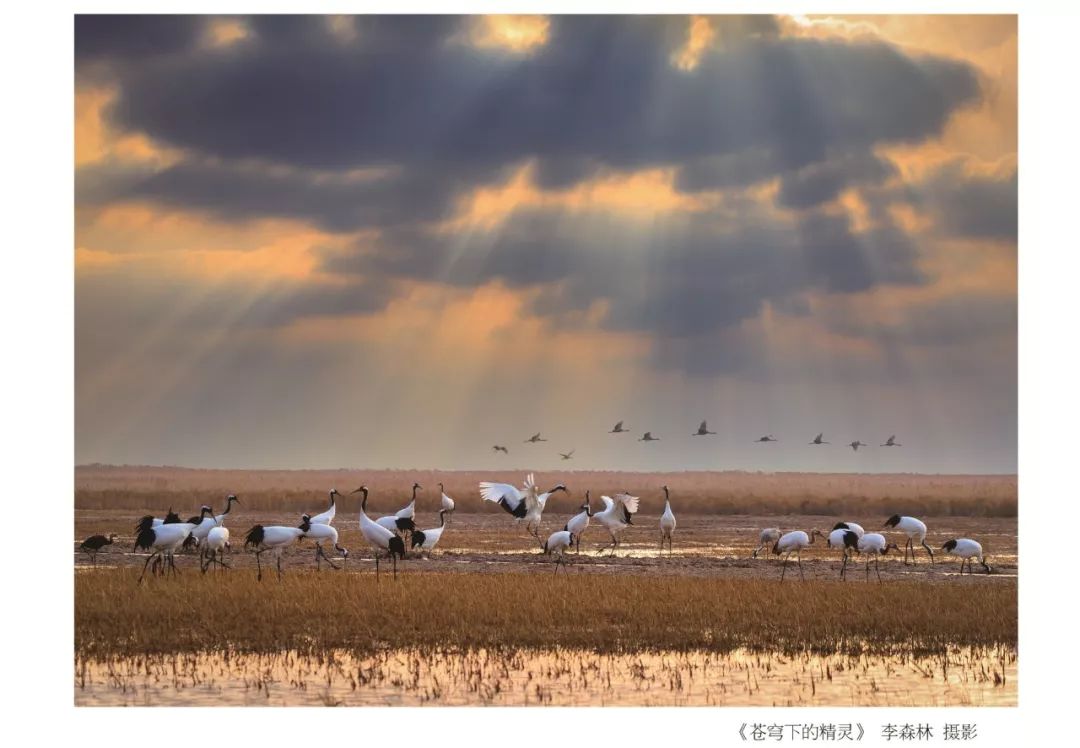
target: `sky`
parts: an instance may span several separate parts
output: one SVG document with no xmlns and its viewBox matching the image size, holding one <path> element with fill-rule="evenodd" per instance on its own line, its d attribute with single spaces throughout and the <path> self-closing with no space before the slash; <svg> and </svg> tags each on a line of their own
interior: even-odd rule
<svg viewBox="0 0 1080 748">
<path fill-rule="evenodd" d="M 1013 473 L 1017 462 L 1017 26 L 1015 16 L 714 17 L 84 16 L 75 19 L 75 462 L 266 468 L 338 467 Z M 691 437 L 702 418 L 717 435 Z M 607 433 L 621 419 L 631 433 Z M 902 448 L 879 447 L 893 433 Z M 538 430 L 548 442 L 522 443 Z M 820 431 L 830 445 L 807 444 Z M 637 442 L 646 429 L 661 441 Z"/>
</svg>

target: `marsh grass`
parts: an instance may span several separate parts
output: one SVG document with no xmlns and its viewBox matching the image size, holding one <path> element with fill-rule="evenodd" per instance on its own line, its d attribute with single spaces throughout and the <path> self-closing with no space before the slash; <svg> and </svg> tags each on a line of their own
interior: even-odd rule
<svg viewBox="0 0 1080 748">
<path fill-rule="evenodd" d="M 886 516 L 896 513 L 941 516 L 1016 517 L 1017 505 L 1017 479 L 1015 475 L 990 476 L 878 474 L 707 472 L 641 473 L 601 471 L 537 472 L 538 482 L 544 486 L 563 481 L 571 494 L 556 494 L 547 505 L 548 512 L 568 513 L 576 510 L 586 489 L 592 489 L 594 501 L 602 494 L 624 489 L 647 498 L 660 496 L 661 486 L 669 485 L 678 512 L 701 514 L 792 514 Z M 114 509 L 177 508 L 183 515 L 194 514 L 203 502 L 218 507 L 227 493 L 241 494 L 243 507 L 247 510 L 300 512 L 323 506 L 330 486 L 346 492 L 365 482 L 372 490 L 372 503 L 395 508 L 409 501 L 409 488 L 415 480 L 425 487 L 419 502 L 434 507 L 440 480 L 463 513 L 500 510 L 479 500 L 477 482 L 484 479 L 520 484 L 524 471 L 480 471 L 308 470 L 286 471 L 214 470 L 161 467 L 87 465 L 76 468 L 76 509 Z"/>
<path fill-rule="evenodd" d="M 355 573 L 328 575 L 302 571 L 257 583 L 251 570 L 204 576 L 193 574 L 137 585 L 134 569 L 102 569 L 75 575 L 75 654 L 86 657 L 214 651 L 260 653 L 287 651 L 311 653 L 337 649 L 360 653 L 401 648 L 455 650 L 565 647 L 612 653 L 658 650 L 728 652 L 735 650 L 830 653 L 935 654 L 951 646 L 1016 645 L 1017 600 L 1015 582 L 964 587 L 900 582 L 881 585 L 814 581 L 780 585 L 775 581 L 711 578 L 651 577 L 583 574 L 557 578 L 525 574 L 405 574 L 395 581 Z"/>
</svg>

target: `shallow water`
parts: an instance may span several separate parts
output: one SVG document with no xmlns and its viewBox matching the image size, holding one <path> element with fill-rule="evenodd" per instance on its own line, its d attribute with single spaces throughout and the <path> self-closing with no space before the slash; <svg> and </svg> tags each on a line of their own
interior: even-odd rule
<svg viewBox="0 0 1080 748">
<path fill-rule="evenodd" d="M 287 652 L 271 654 L 205 653 L 127 657 L 100 660 L 75 657 L 75 705 L 269 705 L 508 705 L 715 705 L 1014 706 L 1017 698 L 1015 648 L 990 648 L 954 648 L 944 655 L 917 658 L 909 655 L 784 655 L 743 651 L 728 653 L 678 652 L 603 654 L 583 650 L 422 652 L 418 650 L 394 650 L 362 655 L 337 650 L 313 656 Z"/>
</svg>

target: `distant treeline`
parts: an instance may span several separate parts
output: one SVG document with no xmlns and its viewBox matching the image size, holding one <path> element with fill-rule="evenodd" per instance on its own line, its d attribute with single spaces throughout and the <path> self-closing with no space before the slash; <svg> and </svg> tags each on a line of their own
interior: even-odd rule
<svg viewBox="0 0 1080 748">
<path fill-rule="evenodd" d="M 600 507 L 600 495 L 626 491 L 662 506 L 662 485 L 668 485 L 676 512 L 707 514 L 812 514 L 829 515 L 906 514 L 940 516 L 1014 517 L 1017 513 L 1017 479 L 1015 475 L 959 475 L 708 472 L 641 473 L 605 471 L 536 472 L 537 481 L 543 490 L 564 482 L 570 493 L 555 493 L 546 508 L 565 514 L 581 503 L 589 489 L 594 507 Z M 418 497 L 418 511 L 437 511 L 440 480 L 461 512 L 495 511 L 494 505 L 483 506 L 476 484 L 483 479 L 521 485 L 526 471 L 334 470 L 214 470 L 162 467 L 88 465 L 75 468 L 75 509 L 128 509 L 158 512 L 173 506 L 181 515 L 194 514 L 204 502 L 218 509 L 228 493 L 237 493 L 245 509 L 298 512 L 323 506 L 332 487 L 344 494 L 340 511 L 358 509 L 359 500 L 348 493 L 362 484 L 370 488 L 369 505 L 382 514 L 408 502 L 414 480 L 424 486 Z"/>
</svg>

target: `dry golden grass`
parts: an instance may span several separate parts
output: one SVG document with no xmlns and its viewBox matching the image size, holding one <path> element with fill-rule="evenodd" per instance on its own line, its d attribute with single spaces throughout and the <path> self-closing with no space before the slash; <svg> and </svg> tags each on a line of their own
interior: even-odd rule
<svg viewBox="0 0 1080 748">
<path fill-rule="evenodd" d="M 274 652 L 287 649 L 310 653 L 339 648 L 361 652 L 384 648 L 452 649 L 581 647 L 601 652 L 698 649 L 723 653 L 738 648 L 787 652 L 865 652 L 922 654 L 940 652 L 950 646 L 1016 645 L 1017 601 L 1015 582 L 963 587 L 902 582 L 880 585 L 814 581 L 779 584 L 775 581 L 632 577 L 589 575 L 560 576 L 513 574 L 411 574 L 378 582 L 370 575 L 291 572 L 280 584 L 272 576 L 259 584 L 250 570 L 203 576 L 188 572 L 176 579 L 152 579 L 138 587 L 134 569 L 113 569 L 75 575 L 75 648 L 78 656 L 90 657 L 204 651 Z"/>
<path fill-rule="evenodd" d="M 571 494 L 556 493 L 546 507 L 550 513 L 569 513 L 579 505 L 587 488 L 597 501 L 600 494 L 624 490 L 648 498 L 661 497 L 661 485 L 669 485 L 676 511 L 697 514 L 788 514 L 886 516 L 896 513 L 939 516 L 1015 517 L 1017 508 L 1017 476 L 995 476 L 711 472 L 645 473 L 595 471 L 539 472 L 536 479 L 545 488 L 560 482 L 567 484 Z M 183 515 L 195 514 L 203 502 L 219 508 L 228 492 L 240 495 L 244 509 L 300 513 L 324 505 L 329 487 L 349 491 L 364 483 L 372 489 L 372 501 L 384 507 L 407 503 L 414 480 L 425 487 L 419 498 L 428 508 L 436 505 L 440 480 L 457 502 L 459 511 L 466 513 L 482 510 L 476 483 L 483 479 L 521 484 L 524 471 L 369 471 L 344 470 L 252 471 L 91 465 L 76 467 L 76 509 L 122 509 L 163 511 L 172 505 Z"/>
</svg>

